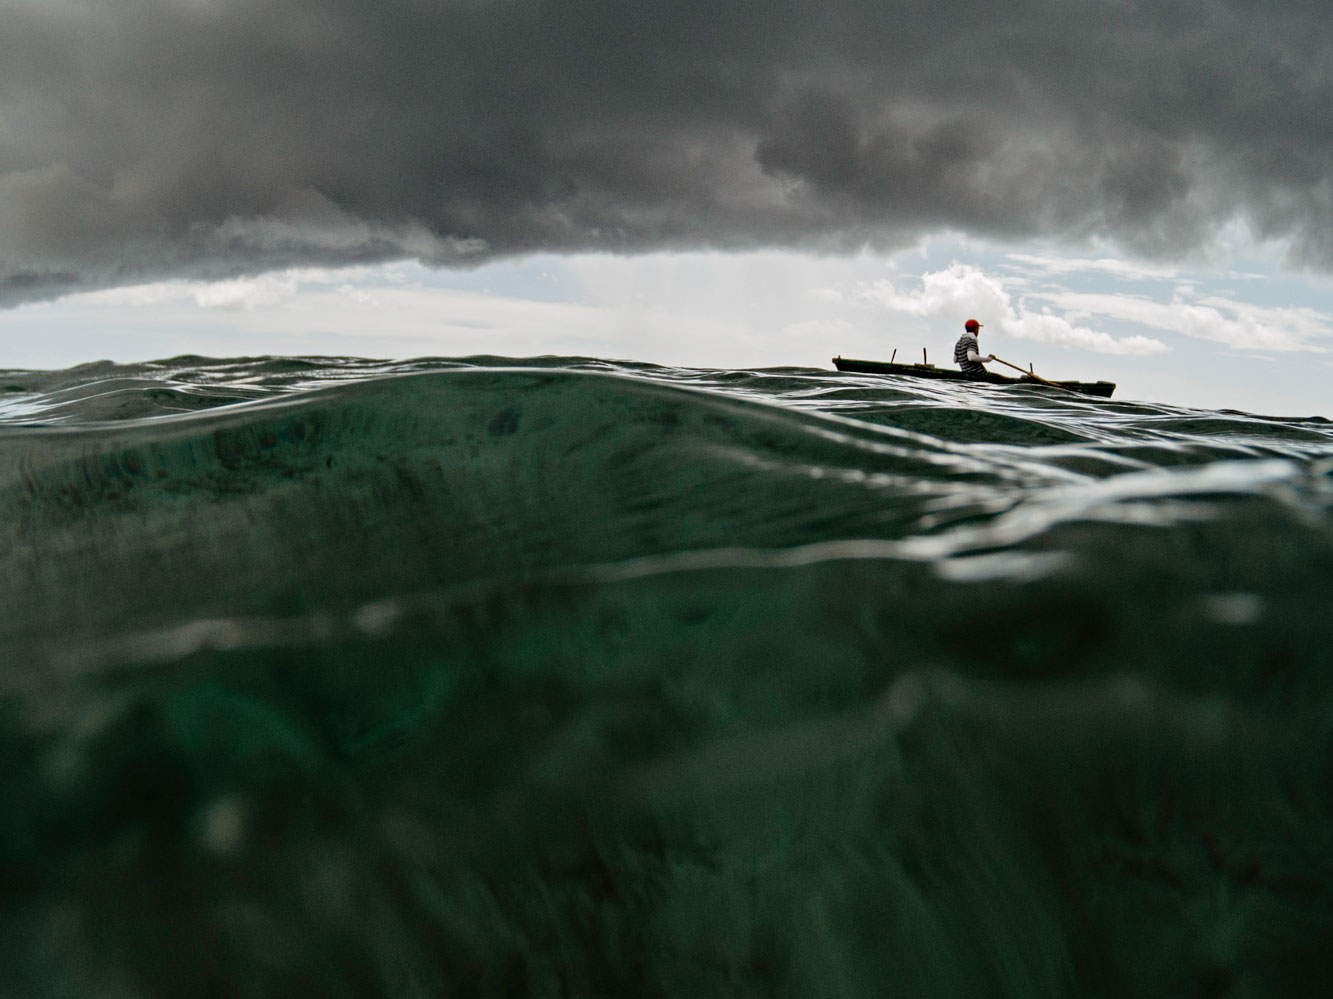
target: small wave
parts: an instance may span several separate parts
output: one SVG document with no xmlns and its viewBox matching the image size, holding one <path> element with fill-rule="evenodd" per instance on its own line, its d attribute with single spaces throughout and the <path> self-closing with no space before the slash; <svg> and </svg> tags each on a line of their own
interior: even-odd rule
<svg viewBox="0 0 1333 999">
<path fill-rule="evenodd" d="M 149 364 L 6 373 L 0 400 L 0 741 L 1 992 L 32 996 L 222 994 L 732 994 L 1171 994 L 1220 988 L 1279 995 L 1308 968 L 1321 983 L 1328 921 L 1329 583 L 1333 552 L 1333 434 L 1327 423 L 1058 396 L 1028 387 L 929 385 L 799 368 L 722 372 L 586 359 L 179 358 Z"/>
</svg>

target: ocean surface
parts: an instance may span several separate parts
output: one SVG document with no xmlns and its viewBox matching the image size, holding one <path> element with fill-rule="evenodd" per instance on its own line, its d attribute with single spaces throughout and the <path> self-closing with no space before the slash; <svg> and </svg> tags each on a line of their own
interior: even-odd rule
<svg viewBox="0 0 1333 999">
<path fill-rule="evenodd" d="M 581 996 L 1241 997 L 1329 995 L 1333 944 L 1333 423 L 1079 397 L 1040 386 L 967 385 L 806 369 L 690 370 L 577 358 L 418 360 L 181 357 L 157 363 L 0 374 L 0 995 L 30 998 Z"/>
</svg>

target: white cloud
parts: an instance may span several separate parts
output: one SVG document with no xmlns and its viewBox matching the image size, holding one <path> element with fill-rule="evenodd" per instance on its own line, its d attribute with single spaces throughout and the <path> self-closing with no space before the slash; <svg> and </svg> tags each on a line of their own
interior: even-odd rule
<svg viewBox="0 0 1333 999">
<path fill-rule="evenodd" d="M 1122 355 L 1148 355 L 1167 352 L 1170 348 L 1159 340 L 1139 335 L 1116 338 L 1105 332 L 1078 325 L 1068 317 L 1045 313 L 1034 313 L 1020 307 L 1020 311 L 1008 313 L 997 326 L 1006 336 L 1049 344 L 1078 347 L 1099 353 Z"/>
<path fill-rule="evenodd" d="M 1333 338 L 1333 316 L 1310 307 L 1267 307 L 1214 295 L 1198 299 L 1201 305 L 1231 312 L 1236 321 L 1246 326 L 1269 331 L 1281 330 L 1306 349 L 1323 349 L 1310 342 L 1323 338 Z"/>
<path fill-rule="evenodd" d="M 1211 295 L 1190 302 L 1177 298 L 1170 302 L 1161 302 L 1134 295 L 1056 291 L 1037 294 L 1033 296 L 1064 310 L 1076 310 L 1098 316 L 1136 323 L 1156 329 L 1219 343 L 1238 349 L 1279 352 L 1322 349 L 1313 342 L 1319 339 L 1333 337 L 1333 323 L 1327 315 L 1310 308 L 1257 306 Z"/>
<path fill-rule="evenodd" d="M 990 276 L 973 266 L 953 262 L 948 269 L 922 274 L 920 288 L 900 292 L 890 280 L 880 280 L 862 286 L 861 294 L 864 299 L 894 312 L 930 318 L 977 317 L 990 332 L 999 332 L 1009 337 L 1057 345 L 1075 347 L 1106 354 L 1141 355 L 1161 353 L 1170 349 L 1160 341 L 1140 335 L 1117 338 L 1107 333 L 1078 324 L 1079 319 L 1093 314 L 1096 310 L 1072 305 L 1064 316 L 1046 310 L 1038 312 L 1030 310 L 1025 299 L 1015 300 L 1004 279 Z"/>
<path fill-rule="evenodd" d="M 1020 271 L 1047 275 L 1096 274 L 1118 278 L 1129 281 L 1156 280 L 1174 280 L 1178 274 L 1177 269 L 1112 258 L 1091 259 L 1074 257 L 1060 257 L 1015 253 L 1008 253 L 1006 259 L 1017 264 Z"/>
<path fill-rule="evenodd" d="M 941 317 L 966 312 L 986 316 L 1002 313 L 1010 308 L 1010 298 L 1000 279 L 989 277 L 976 267 L 955 263 L 945 270 L 925 273 L 921 278 L 921 288 L 901 293 L 888 278 L 861 287 L 862 297 L 891 311 L 923 317 Z"/>
<path fill-rule="evenodd" d="M 302 268 L 218 281 L 167 281 L 120 287 L 66 296 L 61 300 L 76 305 L 100 305 L 142 308 L 191 302 L 201 309 L 230 311 L 251 309 L 275 305 L 295 298 L 299 292 L 312 286 L 345 285 L 366 275 L 367 267 L 335 269 Z"/>
</svg>

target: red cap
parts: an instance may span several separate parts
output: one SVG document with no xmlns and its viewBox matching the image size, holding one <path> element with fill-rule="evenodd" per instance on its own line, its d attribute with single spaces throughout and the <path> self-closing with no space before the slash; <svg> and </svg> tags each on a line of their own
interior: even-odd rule
<svg viewBox="0 0 1333 999">
<path fill-rule="evenodd" d="M 981 328 L 982 325 L 976 319 L 968 319 L 964 324 L 966 330 L 972 330 Z"/>
</svg>

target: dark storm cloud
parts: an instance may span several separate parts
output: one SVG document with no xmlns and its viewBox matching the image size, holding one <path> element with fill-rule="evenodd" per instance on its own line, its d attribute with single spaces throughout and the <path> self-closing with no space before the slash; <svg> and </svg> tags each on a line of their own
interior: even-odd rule
<svg viewBox="0 0 1333 999">
<path fill-rule="evenodd" d="M 295 264 L 338 264 L 408 256 L 443 265 L 534 251 L 786 246 L 828 250 L 901 245 L 927 232 L 950 229 L 1006 238 L 1106 239 L 1131 252 L 1167 256 L 1199 249 L 1229 220 L 1288 243 L 1297 262 L 1333 268 L 1333 33 L 1322 2 L 1152 2 L 783 0 L 0 0 L 0 300 L 17 301 L 73 289 L 175 274 L 213 276 Z"/>
</svg>

